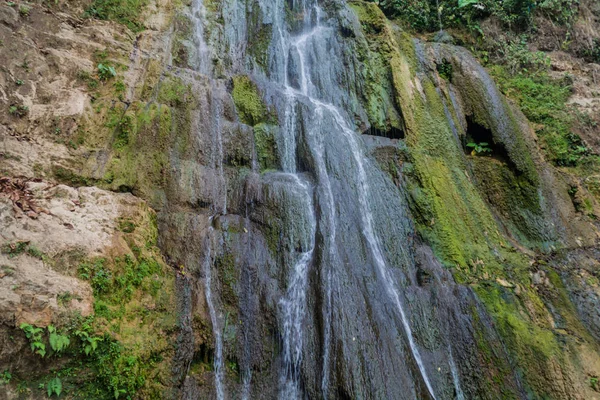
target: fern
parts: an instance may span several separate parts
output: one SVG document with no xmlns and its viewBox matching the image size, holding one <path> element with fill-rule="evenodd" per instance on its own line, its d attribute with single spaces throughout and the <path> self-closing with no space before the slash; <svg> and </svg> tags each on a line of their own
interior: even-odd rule
<svg viewBox="0 0 600 400">
<path fill-rule="evenodd" d="M 56 394 L 56 396 L 60 396 L 60 395 L 62 391 L 62 384 L 61 380 L 57 377 L 55 377 L 48 382 L 47 387 L 47 391 L 48 397 L 50 397 L 54 394 Z"/>
<path fill-rule="evenodd" d="M 51 325 L 47 327 L 49 334 L 49 342 L 51 347 L 53 351 L 59 353 L 65 350 L 70 344 L 70 340 L 68 336 L 57 333 L 56 328 Z"/>
</svg>

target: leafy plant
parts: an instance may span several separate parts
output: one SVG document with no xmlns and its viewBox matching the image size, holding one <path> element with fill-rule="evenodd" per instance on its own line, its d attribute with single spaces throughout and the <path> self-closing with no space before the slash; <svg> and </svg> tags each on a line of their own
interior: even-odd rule
<svg viewBox="0 0 600 400">
<path fill-rule="evenodd" d="M 64 351 L 70 344 L 70 338 L 66 335 L 59 334 L 54 326 L 50 325 L 47 329 L 49 334 L 49 342 L 51 347 L 54 352 L 60 353 Z"/>
<path fill-rule="evenodd" d="M 4 244 L 0 249 L 1 254 L 6 254 L 9 258 L 13 258 L 25 252 L 28 246 L 29 242 L 25 241 L 19 241 L 17 242 Z"/>
<path fill-rule="evenodd" d="M 104 64 L 98 64 L 97 68 L 98 70 L 98 75 L 100 79 L 100 80 L 104 81 L 114 77 L 117 75 L 115 68 L 113 66 L 109 66 Z"/>
<path fill-rule="evenodd" d="M 25 17 L 29 16 L 30 12 L 30 7 L 23 5 L 22 4 L 19 8 L 19 14 L 24 17 Z"/>
<path fill-rule="evenodd" d="M 20 79 L 18 79 L 15 81 L 16 85 L 20 86 L 24 84 L 24 81 Z"/>
<path fill-rule="evenodd" d="M 29 110 L 28 106 L 22 105 L 13 105 L 9 107 L 9 113 L 20 118 L 25 116 L 28 114 Z"/>
<path fill-rule="evenodd" d="M 143 30 L 144 26 L 141 20 L 140 15 L 142 9 L 147 4 L 147 0 L 94 0 L 90 7 L 84 12 L 84 17 L 90 17 L 105 20 L 113 20 L 125 25 L 134 32 L 139 32 Z"/>
<path fill-rule="evenodd" d="M 447 80 L 451 80 L 452 79 L 453 67 L 451 63 L 445 59 L 444 60 L 443 58 L 442 63 L 436 65 L 436 68 L 438 72 L 441 77 Z"/>
<path fill-rule="evenodd" d="M 34 353 L 39 355 L 43 358 L 46 354 L 46 347 L 43 341 L 42 334 L 44 329 L 25 323 L 21 323 L 20 327 L 24 332 L 26 336 L 30 343 L 31 348 Z"/>
<path fill-rule="evenodd" d="M 502 91 L 509 97 L 515 100 L 520 108 L 529 120 L 537 125 L 537 133 L 542 141 L 544 149 L 555 165 L 573 167 L 582 163 L 592 155 L 590 151 L 579 136 L 572 131 L 574 117 L 569 111 L 567 102 L 571 94 L 571 87 L 563 80 L 552 79 L 544 72 L 532 74 L 519 74 L 513 75 L 507 72 L 503 67 L 496 66 L 491 69 L 492 74 L 498 83 Z"/>
<path fill-rule="evenodd" d="M 9 384 L 12 378 L 12 374 L 7 370 L 6 370 L 1 374 L 0 375 L 0 386 L 2 385 Z"/>
<path fill-rule="evenodd" d="M 104 266 L 106 259 L 98 258 L 93 263 L 87 262 L 81 264 L 78 269 L 79 275 L 82 279 L 89 280 L 93 289 L 97 293 L 106 292 L 112 280 L 112 274 Z"/>
<path fill-rule="evenodd" d="M 46 386 L 47 390 L 48 397 L 50 397 L 54 394 L 56 394 L 56 396 L 60 396 L 62 392 L 62 383 L 60 379 L 61 378 L 55 377 L 54 378 L 50 380 Z"/>
<path fill-rule="evenodd" d="M 473 149 L 471 153 L 473 155 L 483 155 L 487 153 L 491 153 L 493 151 L 492 150 L 487 142 L 481 142 L 479 143 L 471 142 L 466 144 L 466 146 Z"/>
<path fill-rule="evenodd" d="M 600 388 L 598 384 L 599 384 L 599 380 L 598 377 L 591 377 L 590 380 L 590 385 L 594 390 L 599 391 Z"/>
<path fill-rule="evenodd" d="M 101 337 L 92 336 L 88 335 L 90 334 L 86 331 L 79 330 L 75 332 L 75 336 L 79 338 L 82 343 L 82 349 L 85 355 L 88 356 L 97 350 L 98 344 L 102 339 Z"/>
</svg>

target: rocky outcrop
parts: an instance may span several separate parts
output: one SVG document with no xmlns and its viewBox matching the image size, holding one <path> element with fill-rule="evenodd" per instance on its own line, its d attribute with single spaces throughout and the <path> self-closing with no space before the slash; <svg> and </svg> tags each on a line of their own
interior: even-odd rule
<svg viewBox="0 0 600 400">
<path fill-rule="evenodd" d="M 593 219 L 577 210 L 569 181 L 546 162 L 525 116 L 500 93 L 491 77 L 467 50 L 448 43 L 430 43 L 414 39 L 383 15 L 374 2 L 195 1 L 190 5 L 151 0 L 136 21 L 121 21 L 137 31 L 142 20 L 148 29 L 134 33 L 120 24 L 79 17 L 88 3 L 33 5 L 26 14 L 7 4 L 0 6 L 2 53 L 1 174 L 0 221 L 0 343 L 17 342 L 0 352 L 0 371 L 7 368 L 23 386 L 33 389 L 56 376 L 72 389 L 68 396 L 128 396 L 132 398 L 561 398 L 584 399 L 598 397 L 593 381 L 600 373 L 595 252 L 599 237 Z M 21 322 L 42 328 L 41 341 L 49 347 L 50 324 L 72 340 L 68 351 L 41 358 L 30 349 L 32 342 L 19 328 Z M 82 376 L 93 376 L 94 385 L 62 372 L 78 363 Z M 92 352 L 87 336 L 100 347 Z"/>
</svg>

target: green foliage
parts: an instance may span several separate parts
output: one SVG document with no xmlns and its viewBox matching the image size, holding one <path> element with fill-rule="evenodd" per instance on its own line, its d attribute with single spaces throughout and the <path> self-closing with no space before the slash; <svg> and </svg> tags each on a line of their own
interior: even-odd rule
<svg viewBox="0 0 600 400">
<path fill-rule="evenodd" d="M 51 397 L 54 393 L 58 398 L 62 392 L 62 383 L 60 379 L 61 378 L 55 377 L 54 378 L 50 380 L 46 386 L 47 390 L 48 397 Z"/>
<path fill-rule="evenodd" d="M 528 35 L 522 35 L 512 40 L 502 40 L 494 42 L 494 50 L 495 56 L 494 61 L 499 64 L 504 65 L 510 74 L 514 75 L 518 73 L 524 74 L 547 71 L 550 65 L 550 58 L 544 52 L 538 51 L 532 52 L 528 46 Z"/>
<path fill-rule="evenodd" d="M 80 70 L 77 74 L 78 79 L 79 79 L 85 82 L 90 89 L 96 89 L 98 86 L 98 81 L 90 75 L 90 73 L 84 70 Z"/>
<path fill-rule="evenodd" d="M 58 333 L 54 326 L 50 325 L 47 329 L 49 334 L 49 342 L 52 349 L 54 351 L 57 353 L 63 352 L 70 344 L 70 340 L 68 336 Z"/>
<path fill-rule="evenodd" d="M 94 293 L 102 293 L 107 291 L 112 280 L 112 274 L 105 266 L 106 259 L 102 258 L 98 258 L 91 262 L 85 262 L 81 264 L 78 269 L 79 275 L 81 279 L 89 280 L 91 285 L 94 290 Z"/>
<path fill-rule="evenodd" d="M 24 84 L 24 81 L 20 79 L 18 79 L 15 81 L 16 85 L 21 86 Z"/>
<path fill-rule="evenodd" d="M 91 336 L 88 331 L 84 330 L 75 330 L 75 336 L 78 337 L 82 344 L 81 348 L 86 357 L 95 352 L 98 346 L 98 343 L 102 341 L 102 337 L 95 336 Z"/>
<path fill-rule="evenodd" d="M 595 390 L 598 391 L 600 391 L 599 381 L 598 377 L 591 377 L 590 380 L 590 387 Z"/>
<path fill-rule="evenodd" d="M 46 347 L 43 341 L 42 335 L 44 330 L 42 328 L 36 327 L 26 323 L 22 323 L 19 329 L 23 330 L 26 336 L 30 343 L 31 348 L 34 353 L 39 355 L 43 358 L 46 354 Z"/>
<path fill-rule="evenodd" d="M 116 76 L 117 74 L 115 68 L 112 66 L 106 65 L 101 63 L 97 65 L 98 75 L 100 79 L 100 80 L 105 81 Z"/>
<path fill-rule="evenodd" d="M 510 75 L 504 68 L 496 66 L 491 71 L 504 94 L 516 101 L 518 105 L 529 120 L 537 125 L 537 133 L 543 141 L 544 149 L 554 163 L 559 166 L 576 166 L 591 154 L 589 149 L 585 146 L 580 137 L 572 132 L 573 117 L 570 113 L 566 103 L 571 93 L 571 87 L 560 81 L 554 80 L 544 73 Z"/>
<path fill-rule="evenodd" d="M 59 305 L 66 306 L 70 303 L 73 298 L 74 298 L 71 292 L 66 291 L 57 295 L 57 302 Z"/>
<path fill-rule="evenodd" d="M 596 38 L 592 41 L 591 45 L 582 52 L 583 57 L 587 59 L 589 61 L 595 63 L 600 63 L 600 39 Z"/>
<path fill-rule="evenodd" d="M 38 248 L 33 245 L 29 245 L 27 248 L 27 254 L 31 256 L 32 257 L 42 260 L 44 255 Z"/>
<path fill-rule="evenodd" d="M 9 258 L 13 258 L 25 252 L 30 242 L 22 241 L 17 242 L 4 244 L 0 249 L 2 254 L 6 254 Z"/>
<path fill-rule="evenodd" d="M 112 340 L 102 341 L 103 345 L 101 351 L 97 351 L 94 366 L 98 378 L 104 387 L 110 391 L 114 399 L 125 398 L 132 398 L 135 394 L 144 384 L 146 380 L 145 372 L 149 365 L 145 365 L 142 360 L 133 355 L 129 355 L 125 352 L 123 347 L 119 342 Z"/>
<path fill-rule="evenodd" d="M 124 300 L 129 300 L 134 290 L 140 286 L 145 278 L 160 271 L 160 265 L 153 259 L 143 259 L 139 262 L 129 255 L 125 255 L 127 256 L 114 258 L 114 274 L 106 267 L 106 259 L 102 258 L 83 263 L 78 267 L 79 275 L 82 279 L 89 280 L 96 296 L 112 304 L 119 305 Z"/>
<path fill-rule="evenodd" d="M 30 7 L 29 7 L 25 5 L 20 5 L 19 8 L 19 14 L 24 17 L 30 16 L 29 15 L 31 10 Z"/>
<path fill-rule="evenodd" d="M 377 2 L 385 13 L 390 17 L 400 19 L 417 31 L 433 31 L 444 28 L 455 27 L 466 27 L 473 31 L 481 32 L 478 21 L 491 16 L 495 17 L 511 30 L 520 31 L 530 28 L 533 24 L 533 17 L 538 13 L 543 15 L 552 21 L 562 25 L 570 25 L 574 20 L 578 11 L 578 0 L 506 0 L 502 1 L 494 0 L 370 0 Z"/>
<path fill-rule="evenodd" d="M 10 258 L 14 258 L 24 253 L 26 253 L 32 257 L 40 259 L 43 259 L 44 255 L 38 248 L 26 241 L 17 241 L 19 242 L 6 243 L 0 247 L 0 253 L 5 254 Z"/>
<path fill-rule="evenodd" d="M 453 67 L 451 63 L 445 59 L 444 60 L 443 58 L 442 63 L 436 65 L 436 68 L 438 72 L 441 77 L 447 80 L 451 80 L 452 79 Z"/>
<path fill-rule="evenodd" d="M 490 153 L 493 151 L 492 150 L 487 142 L 483 142 L 477 143 L 471 142 L 466 144 L 466 146 L 473 149 L 471 154 L 474 155 L 485 155 L 486 153 Z"/>
<path fill-rule="evenodd" d="M 139 32 L 144 30 L 144 25 L 141 19 L 141 12 L 147 3 L 147 0 L 94 0 L 90 7 L 85 11 L 84 16 L 106 20 L 112 20 L 120 23 L 126 26 L 134 32 Z"/>
<path fill-rule="evenodd" d="M 1 374 L 0 375 L 0 386 L 7 384 L 9 384 L 12 379 L 12 374 L 7 370 L 3 370 L 5 371 Z"/>
<path fill-rule="evenodd" d="M 27 115 L 29 111 L 29 110 L 28 106 L 22 105 L 11 105 L 9 108 L 9 113 L 14 116 L 21 118 Z"/>
<path fill-rule="evenodd" d="M 122 218 L 118 220 L 118 229 L 122 232 L 127 233 L 131 233 L 135 231 L 136 225 L 131 220 Z"/>
</svg>

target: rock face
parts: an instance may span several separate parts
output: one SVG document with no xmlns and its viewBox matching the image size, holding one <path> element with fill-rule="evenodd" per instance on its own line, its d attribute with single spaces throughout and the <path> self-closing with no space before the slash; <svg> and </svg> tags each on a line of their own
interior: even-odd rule
<svg viewBox="0 0 600 400">
<path fill-rule="evenodd" d="M 36 378 L 45 383 L 53 363 L 32 353 L 15 361 L 30 345 L 18 328 L 21 323 L 44 327 L 53 324 L 76 334 L 63 320 L 65 312 L 87 316 L 109 354 L 118 346 L 120 355 L 111 359 L 74 352 L 54 362 L 62 367 L 77 359 L 112 391 L 104 396 L 122 393 L 132 398 L 436 398 L 596 398 L 600 366 L 597 261 L 598 229 L 588 217 L 576 211 L 562 176 L 544 161 L 527 120 L 503 95 L 470 53 L 444 39 L 431 43 L 412 38 L 385 17 L 374 3 L 338 1 L 195 0 L 188 6 L 152 1 L 143 14 L 148 28 L 136 37 L 120 26 L 32 9 L 27 20 L 7 5 L 0 6 L 4 37 L 16 36 L 9 46 L 14 59 L 24 45 L 32 53 L 27 69 L 8 59 L 4 82 L 19 72 L 27 79 L 10 94 L 4 92 L 2 173 L 10 177 L 1 197 L 0 316 L 2 344 L 16 334 L 20 344 L 0 353 L 0 367 L 22 375 L 39 368 Z M 73 379 L 74 395 L 93 396 L 80 380 Z M 489 143 L 484 156 L 467 145 Z M 37 78 L 49 67 L 49 79 Z"/>
</svg>

